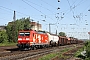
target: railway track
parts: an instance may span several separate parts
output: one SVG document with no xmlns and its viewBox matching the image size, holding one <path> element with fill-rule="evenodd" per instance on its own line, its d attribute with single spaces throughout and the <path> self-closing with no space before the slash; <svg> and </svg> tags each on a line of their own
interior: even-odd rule
<svg viewBox="0 0 90 60">
<path fill-rule="evenodd" d="M 79 44 L 75 45 L 71 45 L 63 46 L 48 48 L 35 50 L 25 51 L 17 51 L 9 52 L 4 54 L 0 54 L 0 60 L 25 60 L 37 57 L 37 56 L 41 56 L 47 54 L 58 51 L 63 50 L 65 48 L 74 48 L 79 46 L 83 46 L 81 45 L 77 45 Z"/>
</svg>

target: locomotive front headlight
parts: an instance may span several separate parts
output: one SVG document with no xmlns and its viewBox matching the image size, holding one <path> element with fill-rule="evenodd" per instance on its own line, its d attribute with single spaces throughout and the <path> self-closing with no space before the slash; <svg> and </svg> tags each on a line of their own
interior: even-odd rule
<svg viewBox="0 0 90 60">
<path fill-rule="evenodd" d="M 28 38 L 26 38 L 26 40 L 31 40 Z"/>
<path fill-rule="evenodd" d="M 18 40 L 22 40 L 22 38 L 18 38 Z"/>
</svg>

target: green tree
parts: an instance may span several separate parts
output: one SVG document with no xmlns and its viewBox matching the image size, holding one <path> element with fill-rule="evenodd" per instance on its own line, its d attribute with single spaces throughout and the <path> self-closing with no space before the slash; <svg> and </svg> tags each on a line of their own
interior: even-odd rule
<svg viewBox="0 0 90 60">
<path fill-rule="evenodd" d="M 12 37 L 12 29 L 13 29 L 11 24 L 8 24 L 6 27 L 6 32 L 8 36 L 8 42 L 11 42 L 12 40 L 11 41 Z"/>
<path fill-rule="evenodd" d="M 61 32 L 60 31 L 59 36 L 65 36 L 67 35 L 63 32 Z"/>
<path fill-rule="evenodd" d="M 9 23 L 6 28 L 6 30 L 8 37 L 9 42 L 17 42 L 18 32 L 19 30 L 30 29 L 30 25 L 31 27 L 30 22 L 30 18 L 21 18 L 23 19 L 18 19 L 14 22 Z"/>
<path fill-rule="evenodd" d="M 6 31 L 0 31 L 0 43 L 3 43 L 8 41 L 8 35 L 7 37 Z"/>
<path fill-rule="evenodd" d="M 30 26 L 30 20 L 31 19 L 27 18 L 23 21 L 24 23 L 24 29 L 30 29 L 31 24 Z"/>
</svg>

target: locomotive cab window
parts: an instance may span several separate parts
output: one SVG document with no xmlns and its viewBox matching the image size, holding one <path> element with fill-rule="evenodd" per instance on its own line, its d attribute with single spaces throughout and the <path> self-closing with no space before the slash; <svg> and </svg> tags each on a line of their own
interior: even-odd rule
<svg viewBox="0 0 90 60">
<path fill-rule="evenodd" d="M 30 36 L 30 32 L 25 32 L 25 36 Z"/>
<path fill-rule="evenodd" d="M 19 35 L 20 36 L 24 36 L 24 32 L 20 32 Z"/>
<path fill-rule="evenodd" d="M 30 36 L 30 32 L 21 32 L 20 31 L 19 36 Z"/>
</svg>

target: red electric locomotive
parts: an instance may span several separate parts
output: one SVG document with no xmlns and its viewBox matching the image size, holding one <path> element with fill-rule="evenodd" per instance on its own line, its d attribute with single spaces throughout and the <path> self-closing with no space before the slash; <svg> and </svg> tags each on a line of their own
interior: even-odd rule
<svg viewBox="0 0 90 60">
<path fill-rule="evenodd" d="M 23 31 L 19 31 L 18 38 L 18 42 L 17 46 L 20 48 L 33 48 L 31 49 L 38 48 L 45 47 L 49 45 L 48 35 L 47 34 L 43 32 L 39 32 L 32 30 L 21 30 Z"/>
</svg>

